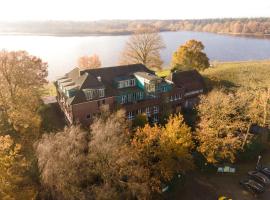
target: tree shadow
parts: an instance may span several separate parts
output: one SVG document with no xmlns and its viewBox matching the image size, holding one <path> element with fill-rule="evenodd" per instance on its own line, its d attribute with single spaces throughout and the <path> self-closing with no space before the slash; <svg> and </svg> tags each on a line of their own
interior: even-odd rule
<svg viewBox="0 0 270 200">
<path fill-rule="evenodd" d="M 241 86 L 237 85 L 234 83 L 230 81 L 226 80 L 222 80 L 211 78 L 204 76 L 205 86 L 208 92 L 209 91 L 210 91 L 217 88 L 218 89 L 224 89 L 230 91 L 234 91 L 240 87 Z"/>
</svg>

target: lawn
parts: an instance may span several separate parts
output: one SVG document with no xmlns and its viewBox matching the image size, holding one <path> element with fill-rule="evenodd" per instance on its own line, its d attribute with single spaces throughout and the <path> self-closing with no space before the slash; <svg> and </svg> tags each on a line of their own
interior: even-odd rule
<svg viewBox="0 0 270 200">
<path fill-rule="evenodd" d="M 245 87 L 254 89 L 259 88 L 266 87 L 270 87 L 270 60 L 265 60 L 261 61 L 254 61 L 232 62 L 220 62 L 212 64 L 212 67 L 200 73 L 203 75 L 208 86 L 220 86 L 229 88 L 236 87 Z M 166 68 L 166 69 L 156 72 L 159 77 L 164 77 L 169 75 L 170 69 Z"/>
<path fill-rule="evenodd" d="M 164 70 L 157 71 L 156 74 L 157 76 L 161 77 L 165 77 L 169 75 L 170 73 L 170 69 L 162 69 Z"/>
<path fill-rule="evenodd" d="M 200 73 L 205 77 L 206 83 L 213 85 L 214 86 L 221 86 L 229 88 L 234 87 L 244 87 L 254 89 L 266 87 L 270 87 L 270 61 L 248 61 L 244 62 L 231 62 L 217 63 L 212 67 Z"/>
<path fill-rule="evenodd" d="M 44 94 L 43 95 L 44 97 L 49 96 L 56 96 L 56 89 L 54 83 L 51 82 L 47 84 L 44 86 Z"/>
</svg>

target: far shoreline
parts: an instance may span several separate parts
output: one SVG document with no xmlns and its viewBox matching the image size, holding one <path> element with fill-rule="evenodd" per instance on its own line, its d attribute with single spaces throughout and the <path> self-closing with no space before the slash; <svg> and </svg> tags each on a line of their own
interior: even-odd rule
<svg viewBox="0 0 270 200">
<path fill-rule="evenodd" d="M 90 33 L 92 32 L 85 33 L 79 32 L 81 33 L 76 32 L 72 33 L 73 32 L 65 33 L 42 33 L 24 32 L 0 32 L 0 36 L 42 36 L 61 37 L 85 37 L 96 36 L 94 37 L 103 36 L 123 36 L 130 35 L 134 33 L 133 31 L 127 31 L 125 32 L 114 32 L 106 33 L 108 32 Z M 175 31 L 169 30 L 161 30 L 160 33 L 165 32 L 185 32 L 183 31 L 191 32 L 210 33 L 214 34 L 232 36 L 241 37 L 245 37 L 261 39 L 270 39 L 270 34 L 247 33 L 236 33 L 216 32 L 197 31 L 187 30 L 179 30 Z"/>
</svg>

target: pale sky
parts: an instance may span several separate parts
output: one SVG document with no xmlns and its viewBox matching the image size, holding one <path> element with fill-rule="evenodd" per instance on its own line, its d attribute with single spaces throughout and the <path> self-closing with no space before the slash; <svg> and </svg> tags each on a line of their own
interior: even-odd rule
<svg viewBox="0 0 270 200">
<path fill-rule="evenodd" d="M 0 21 L 34 20 L 89 20 L 112 19 L 188 19 L 234 17 L 270 17 L 270 0 L 0 0 Z"/>
</svg>

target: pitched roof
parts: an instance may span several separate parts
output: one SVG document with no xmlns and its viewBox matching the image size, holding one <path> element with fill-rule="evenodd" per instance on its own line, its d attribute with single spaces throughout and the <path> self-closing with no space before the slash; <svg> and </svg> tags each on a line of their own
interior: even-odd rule
<svg viewBox="0 0 270 200">
<path fill-rule="evenodd" d="M 81 74 L 88 73 L 94 76 L 95 77 L 101 77 L 101 81 L 103 82 L 112 83 L 115 78 L 118 77 L 126 77 L 132 75 L 136 72 L 146 72 L 151 73 L 153 74 L 154 72 L 145 67 L 143 64 L 134 64 L 130 65 L 125 65 L 112 67 L 108 67 L 93 69 L 91 69 L 80 71 Z"/>
<path fill-rule="evenodd" d="M 117 94 L 118 94 L 118 92 L 117 88 L 113 87 L 115 79 L 118 77 L 131 77 L 136 72 L 144 72 L 153 74 L 155 73 L 144 66 L 145 65 L 139 64 L 134 64 L 132 65 L 127 65 L 111 67 L 107 67 L 94 69 L 80 70 L 77 68 L 74 69 L 70 72 L 65 75 L 70 78 L 71 78 L 74 83 L 79 86 L 79 90 L 76 94 L 69 102 L 70 104 L 74 104 L 81 103 L 86 101 L 85 95 L 83 91 L 83 89 L 90 88 L 105 88 L 105 97 L 113 96 Z"/>
<path fill-rule="evenodd" d="M 184 87 L 186 92 L 187 92 L 204 89 L 205 87 L 204 81 L 202 76 L 201 76 L 197 70 L 189 70 L 185 71 L 177 71 L 170 74 L 167 78 L 169 80 L 173 82 L 178 87 Z"/>
</svg>

